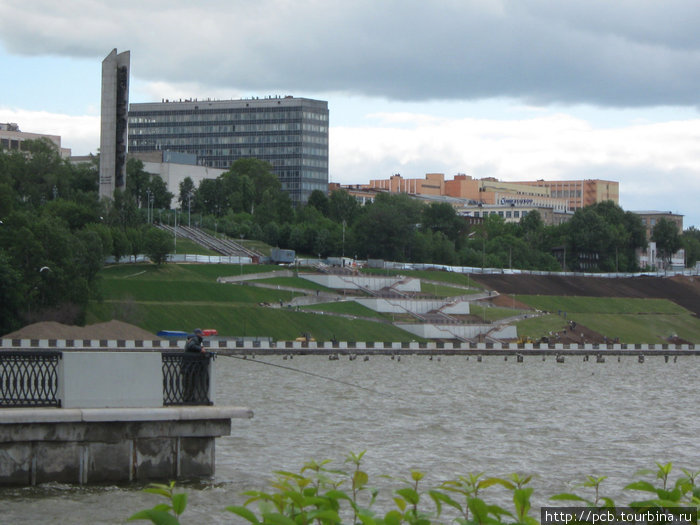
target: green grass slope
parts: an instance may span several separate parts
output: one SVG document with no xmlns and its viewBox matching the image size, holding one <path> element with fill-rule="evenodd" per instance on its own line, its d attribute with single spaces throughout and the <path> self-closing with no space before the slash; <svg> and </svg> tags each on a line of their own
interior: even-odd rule
<svg viewBox="0 0 700 525">
<path fill-rule="evenodd" d="M 517 295 L 517 300 L 549 314 L 542 317 L 522 321 L 517 324 L 519 334 L 529 336 L 535 339 L 565 328 L 569 321 L 574 321 L 611 339 L 619 339 L 620 343 L 633 344 L 655 344 L 667 342 L 672 337 L 678 337 L 690 342 L 700 341 L 700 320 L 687 310 L 669 300 L 663 299 L 540 296 Z"/>
<path fill-rule="evenodd" d="M 301 294 L 283 290 L 264 288 L 243 284 L 225 284 L 216 282 L 216 277 L 274 271 L 279 271 L 278 267 L 226 265 L 170 264 L 159 267 L 147 264 L 114 265 L 104 269 L 101 274 L 101 299 L 90 303 L 86 322 L 92 323 L 118 319 L 136 325 L 153 333 L 163 330 L 191 330 L 195 327 L 216 329 L 220 335 L 233 337 L 246 336 L 271 337 L 278 340 L 292 340 L 304 333 L 311 333 L 317 340 L 376 341 L 410 341 L 416 337 L 387 323 L 380 317 L 375 321 L 338 317 L 292 308 L 270 308 L 265 305 L 286 302 Z M 269 284 L 284 284 L 300 283 L 302 279 L 290 281 L 272 277 Z"/>
</svg>

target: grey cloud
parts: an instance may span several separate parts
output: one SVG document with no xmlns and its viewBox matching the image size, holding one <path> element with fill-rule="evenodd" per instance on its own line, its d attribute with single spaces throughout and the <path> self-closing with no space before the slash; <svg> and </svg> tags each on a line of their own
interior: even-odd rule
<svg viewBox="0 0 700 525">
<path fill-rule="evenodd" d="M 38 11 L 34 2 L 8 1 L 0 5 L 0 38 L 7 49 L 17 53 L 94 55 L 99 60 L 114 47 L 132 50 L 133 74 L 143 79 L 181 82 L 197 80 L 203 84 L 265 94 L 336 91 L 402 100 L 457 99 L 512 97 L 536 104 L 563 103 L 587 103 L 604 106 L 696 105 L 700 71 L 700 11 L 695 0 L 638 0 L 567 2 L 556 0 L 444 0 L 439 2 L 358 0 L 354 2 L 287 2 L 282 0 L 185 2 L 121 2 L 113 5 L 100 2 L 45 3 Z"/>
</svg>

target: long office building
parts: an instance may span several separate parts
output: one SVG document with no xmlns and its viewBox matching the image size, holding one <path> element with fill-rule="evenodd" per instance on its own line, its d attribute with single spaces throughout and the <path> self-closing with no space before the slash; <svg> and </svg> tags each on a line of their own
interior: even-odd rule
<svg viewBox="0 0 700 525">
<path fill-rule="evenodd" d="M 201 100 L 191 99 L 174 101 L 164 100 L 159 103 L 131 103 L 129 111 L 128 147 L 130 153 L 164 151 L 197 154 L 198 164 L 214 168 L 228 169 L 235 160 L 242 158 L 256 158 L 270 163 L 282 186 L 295 204 L 306 202 L 313 189 L 326 193 L 328 188 L 328 144 L 329 114 L 327 101 L 290 97 L 270 97 L 235 100 Z"/>
</svg>

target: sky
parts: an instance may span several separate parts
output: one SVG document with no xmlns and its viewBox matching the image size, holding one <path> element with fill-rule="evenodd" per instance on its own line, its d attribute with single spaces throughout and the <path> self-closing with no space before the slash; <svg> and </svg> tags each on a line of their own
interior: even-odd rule
<svg viewBox="0 0 700 525">
<path fill-rule="evenodd" d="M 654 210 L 683 214 L 685 228 L 700 225 L 700 3 L 696 0 L 369 0 L 167 0 L 64 0 L 0 0 L 0 122 L 16 122 L 22 131 L 61 135 L 63 145 L 77 155 L 96 153 L 99 145 L 101 61 L 114 49 L 131 52 L 130 102 L 152 102 L 167 98 L 231 99 L 287 95 L 328 100 L 330 114 L 329 179 L 344 184 L 360 184 L 399 173 L 405 178 L 423 178 L 426 173 L 443 172 L 448 180 L 458 173 L 507 181 L 604 179 L 620 182 L 620 206 L 629 211 Z"/>
</svg>

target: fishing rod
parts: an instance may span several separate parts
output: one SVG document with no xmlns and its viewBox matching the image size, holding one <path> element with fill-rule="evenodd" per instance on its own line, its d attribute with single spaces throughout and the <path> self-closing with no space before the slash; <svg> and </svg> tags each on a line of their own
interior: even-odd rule
<svg viewBox="0 0 700 525">
<path fill-rule="evenodd" d="M 338 383 L 355 388 L 361 389 L 379 395 L 389 397 L 394 397 L 392 394 L 379 391 L 353 383 L 326 376 L 312 372 L 307 371 L 288 366 L 259 360 L 254 358 L 250 358 L 227 354 L 218 354 L 244 361 L 251 362 L 288 370 Z"/>
</svg>

